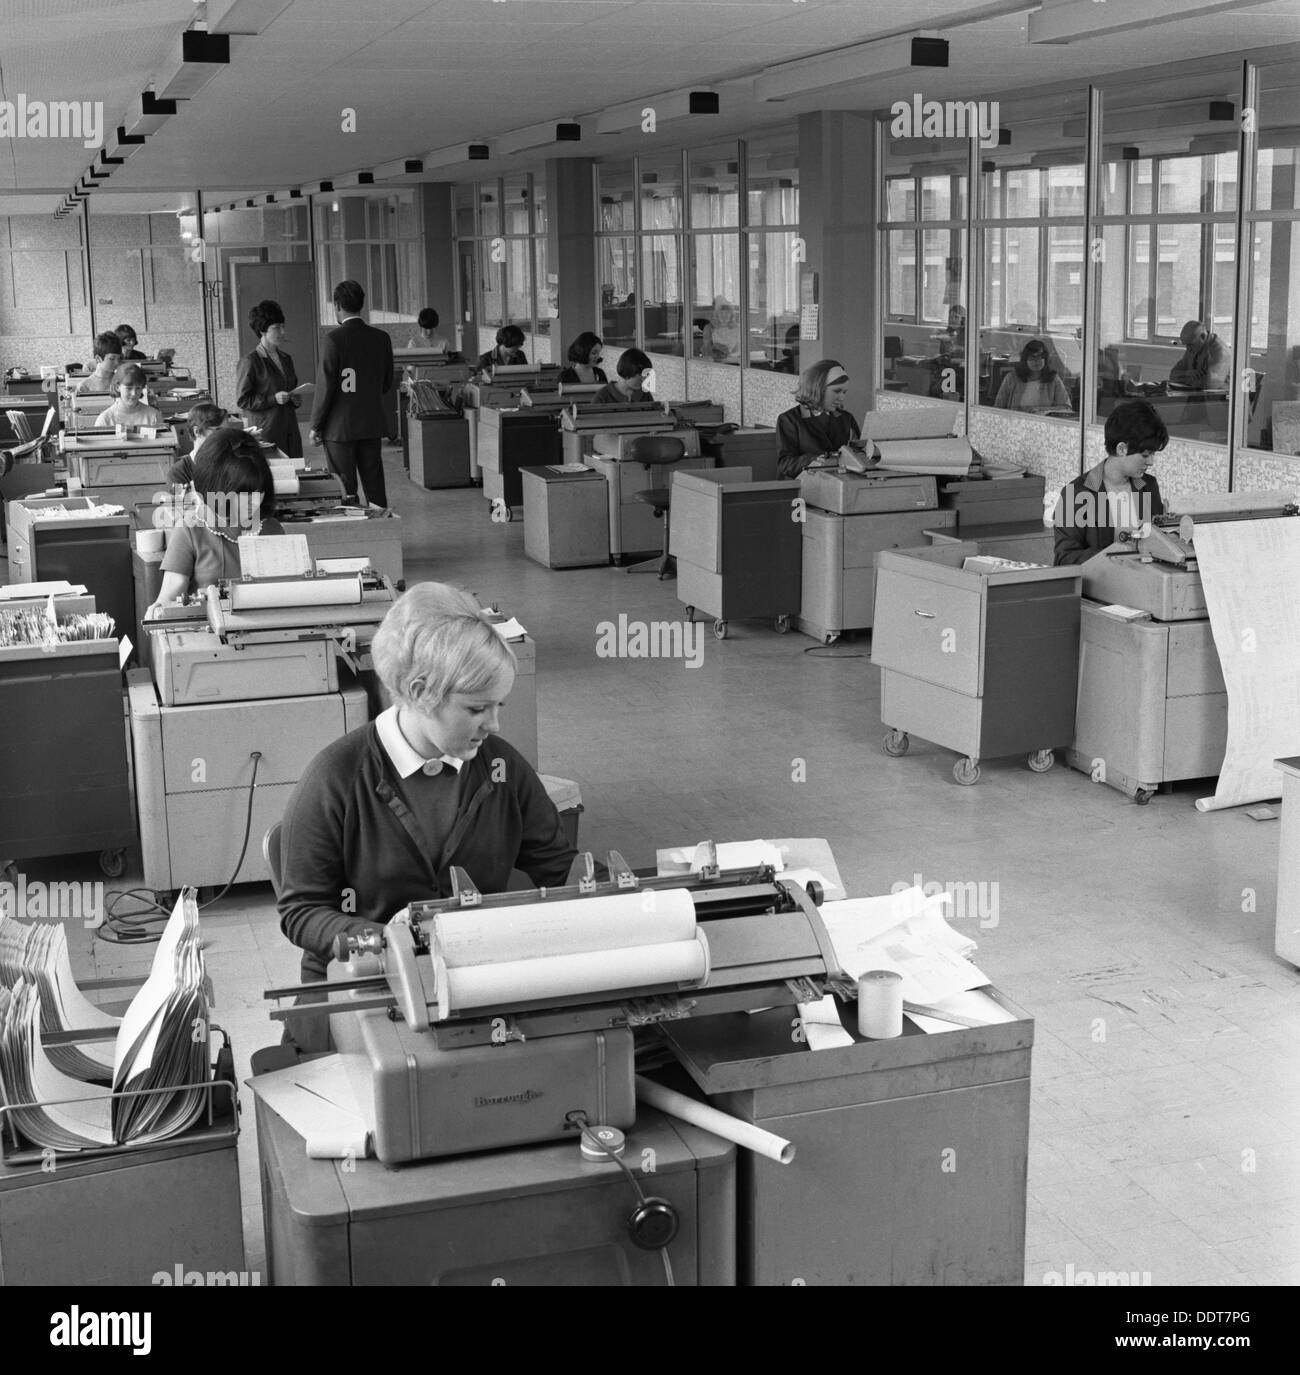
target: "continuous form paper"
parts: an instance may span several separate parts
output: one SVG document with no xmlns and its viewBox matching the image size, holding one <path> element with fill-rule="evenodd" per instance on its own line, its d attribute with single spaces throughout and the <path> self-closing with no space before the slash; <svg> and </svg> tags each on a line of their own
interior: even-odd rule
<svg viewBox="0 0 1300 1375">
<path fill-rule="evenodd" d="M 922 439 L 873 441 L 879 452 L 881 467 L 897 471 L 931 474 L 964 476 L 970 471 L 972 456 L 970 445 L 964 438 L 928 438 Z"/>
<path fill-rule="evenodd" d="M 1214 638 L 1228 694 L 1228 729 L 1225 756 L 1213 797 L 1197 800 L 1197 810 L 1210 811 L 1277 797 L 1281 787 L 1271 761 L 1300 753 L 1300 598 L 1300 517 L 1202 524 L 1195 528 L 1195 548 Z"/>
<path fill-rule="evenodd" d="M 820 911 L 836 954 L 848 976 L 856 980 L 869 970 L 888 969 L 903 975 L 903 1001 L 931 1005 L 953 994 L 989 984 L 990 980 L 964 956 L 975 949 L 975 942 L 953 930 L 943 918 L 943 908 L 951 900 L 945 892 L 927 898 L 918 886 L 896 894 L 824 904 Z"/>
<path fill-rule="evenodd" d="M 303 1138 L 307 1156 L 314 1159 L 361 1158 L 367 1154 L 367 1128 L 341 1056 L 335 1054 L 254 1077 L 245 1083 Z"/>
<path fill-rule="evenodd" d="M 839 1014 L 837 1000 L 833 994 L 827 994 L 818 1001 L 797 1004 L 806 1043 L 811 1051 L 817 1051 L 845 1047 L 855 1044 L 852 1036 L 844 1027 Z"/>
<path fill-rule="evenodd" d="M 240 535 L 238 542 L 241 572 L 246 576 L 255 578 L 297 576 L 312 571 L 312 562 L 306 536 L 302 534 L 275 536 Z"/>
<path fill-rule="evenodd" d="M 327 605 L 356 605 L 361 603 L 363 590 L 359 578 L 334 578 L 295 582 L 263 583 L 231 583 L 231 610 L 237 612 L 264 608 L 273 609 Z"/>
<path fill-rule="evenodd" d="M 863 439 L 875 444 L 883 440 L 938 438 L 951 437 L 953 428 L 953 413 L 944 407 L 925 406 L 895 411 L 870 411 L 863 417 Z"/>
</svg>

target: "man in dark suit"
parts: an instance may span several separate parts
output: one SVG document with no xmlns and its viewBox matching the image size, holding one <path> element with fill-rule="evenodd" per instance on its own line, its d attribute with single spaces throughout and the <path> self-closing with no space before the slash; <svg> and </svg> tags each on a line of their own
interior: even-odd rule
<svg viewBox="0 0 1300 1375">
<path fill-rule="evenodd" d="M 393 387 L 394 369 L 392 341 L 385 332 L 366 324 L 360 316 L 366 294 L 358 282 L 346 279 L 335 287 L 333 299 L 338 327 L 327 335 L 320 360 L 309 437 L 314 445 L 323 440 L 331 470 L 342 478 L 348 498 L 358 497 L 358 473 L 368 502 L 381 507 L 387 506 L 381 442 L 387 428 L 381 399 Z"/>
</svg>

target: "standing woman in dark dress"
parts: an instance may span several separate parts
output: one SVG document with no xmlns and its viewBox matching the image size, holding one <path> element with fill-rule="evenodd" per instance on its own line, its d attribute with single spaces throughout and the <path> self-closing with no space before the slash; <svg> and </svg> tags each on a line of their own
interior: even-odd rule
<svg viewBox="0 0 1300 1375">
<path fill-rule="evenodd" d="M 274 444 L 288 457 L 300 457 L 304 453 L 297 419 L 298 397 L 291 395 L 298 382 L 292 358 L 281 347 L 285 334 L 285 317 L 278 303 L 264 299 L 249 311 L 249 326 L 259 337 L 258 347 L 240 359 L 236 389 L 236 402 L 247 426 L 258 426 L 261 438 Z"/>
<path fill-rule="evenodd" d="M 821 457 L 836 453 L 847 444 L 860 439 L 860 428 L 857 421 L 844 407 L 849 380 L 842 365 L 828 358 L 812 365 L 802 373 L 796 394 L 797 406 L 779 416 L 777 422 L 778 454 L 778 474 L 783 479 L 794 478 Z"/>
</svg>

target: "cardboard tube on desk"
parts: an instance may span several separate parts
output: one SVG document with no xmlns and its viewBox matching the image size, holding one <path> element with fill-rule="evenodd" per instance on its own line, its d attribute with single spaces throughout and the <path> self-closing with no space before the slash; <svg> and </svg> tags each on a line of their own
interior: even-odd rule
<svg viewBox="0 0 1300 1375">
<path fill-rule="evenodd" d="M 644 1102 L 669 1115 L 677 1117 L 778 1163 L 789 1164 L 795 1157 L 795 1147 L 791 1142 L 638 1075 L 635 1079 L 637 1096 Z"/>
</svg>

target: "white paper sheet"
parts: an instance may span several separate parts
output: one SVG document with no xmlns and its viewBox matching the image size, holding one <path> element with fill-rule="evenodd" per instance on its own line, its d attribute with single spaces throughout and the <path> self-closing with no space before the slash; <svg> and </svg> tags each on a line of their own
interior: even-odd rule
<svg viewBox="0 0 1300 1375">
<path fill-rule="evenodd" d="M 810 1050 L 815 1051 L 846 1047 L 855 1044 L 852 1036 L 843 1026 L 836 997 L 832 994 L 826 994 L 819 1001 L 797 1004 L 806 1042 Z"/>
<path fill-rule="evenodd" d="M 245 1082 L 268 1106 L 286 1120 L 304 1140 L 306 1154 L 312 1158 L 363 1158 L 367 1153 L 367 1128 L 341 1056 L 335 1054 L 255 1077 Z"/>
<path fill-rule="evenodd" d="M 241 571 L 244 576 L 257 578 L 297 576 L 312 571 L 312 560 L 306 536 L 302 534 L 264 536 L 242 535 L 238 541 Z"/>
</svg>

